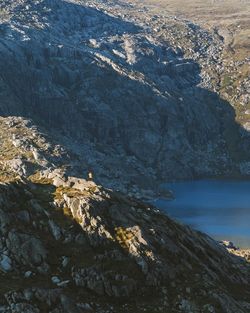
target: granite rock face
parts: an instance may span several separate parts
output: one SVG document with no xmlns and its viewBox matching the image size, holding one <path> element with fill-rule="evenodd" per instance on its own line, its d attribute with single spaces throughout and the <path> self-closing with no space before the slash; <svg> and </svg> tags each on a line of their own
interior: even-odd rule
<svg viewBox="0 0 250 313">
<path fill-rule="evenodd" d="M 195 231 L 172 220 L 151 205 L 127 195 L 107 189 L 95 183 L 70 174 L 66 165 L 73 156 L 52 141 L 29 121 L 18 117 L 0 118 L 1 157 L 0 171 L 0 311 L 6 313 L 21 312 L 62 313 L 66 312 L 129 313 L 136 311 L 155 313 L 160 312 L 202 312 L 249 313 L 249 291 L 250 285 L 248 255 L 245 251 L 232 250 L 232 244 L 228 243 L 225 247 L 203 234 Z M 30 172 L 19 173 L 19 169 L 8 164 L 18 157 L 29 165 Z M 16 143 L 20 140 L 25 143 L 22 147 Z"/>
<path fill-rule="evenodd" d="M 130 313 L 136 310 L 144 312 L 212 312 L 233 313 L 237 312 L 248 313 L 250 305 L 250 266 L 244 258 L 229 253 L 226 248 L 205 235 L 173 221 L 154 207 L 84 180 L 78 181 L 77 188 L 57 184 L 53 186 L 53 180 L 47 181 L 37 179 L 36 182 L 26 181 L 0 185 L 1 210 L 0 215 L 0 305 L 2 312 L 95 312 L 99 313 L 118 312 Z M 29 219 L 19 219 L 25 215 L 27 211 Z"/>
<path fill-rule="evenodd" d="M 234 138 L 240 138 L 239 126 L 234 122 L 234 111 L 230 104 L 204 85 L 205 76 L 201 72 L 201 67 L 197 59 L 184 57 L 182 50 L 160 36 L 149 26 L 158 17 L 150 19 L 145 11 L 137 20 L 130 6 L 98 2 L 84 3 L 80 1 L 45 0 L 29 1 L 3 0 L 0 5 L 0 18 L 1 22 L 0 37 L 0 113 L 5 116 L 16 115 L 32 118 L 36 124 L 45 127 L 50 134 L 56 137 L 60 144 L 74 152 L 76 157 L 71 167 L 93 168 L 101 182 L 110 187 L 117 186 L 125 191 L 136 185 L 146 189 L 153 188 L 154 181 L 202 176 L 239 173 L 239 166 L 232 158 L 229 147 L 232 133 Z M 210 40 L 206 56 L 210 58 L 218 52 L 216 45 L 206 32 L 185 22 L 190 31 L 198 33 L 196 42 Z M 236 141 L 234 149 L 240 149 L 240 139 Z M 162 25 L 162 32 L 171 19 Z M 25 167 L 21 165 L 21 171 L 28 171 Z"/>
</svg>

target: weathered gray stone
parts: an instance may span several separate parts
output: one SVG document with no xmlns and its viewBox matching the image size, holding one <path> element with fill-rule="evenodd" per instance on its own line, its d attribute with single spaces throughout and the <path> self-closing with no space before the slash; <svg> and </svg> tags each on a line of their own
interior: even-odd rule
<svg viewBox="0 0 250 313">
<path fill-rule="evenodd" d="M 25 265 L 31 264 L 34 265 L 38 265 L 42 263 L 46 260 L 47 255 L 47 251 L 46 250 L 43 246 L 42 242 L 38 239 L 30 235 L 15 232 L 13 230 L 9 232 L 8 237 L 6 240 L 6 244 L 13 257 L 16 261 L 21 263 Z"/>
</svg>

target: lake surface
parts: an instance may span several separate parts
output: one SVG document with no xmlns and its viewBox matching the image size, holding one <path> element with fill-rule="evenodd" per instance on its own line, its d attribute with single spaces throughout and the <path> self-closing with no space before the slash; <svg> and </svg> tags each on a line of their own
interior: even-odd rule
<svg viewBox="0 0 250 313">
<path fill-rule="evenodd" d="M 170 216 L 176 219 L 208 234 L 212 237 L 218 240 L 229 240 L 234 242 L 238 246 L 242 248 L 250 248 L 250 181 L 207 180 L 192 181 L 164 184 L 164 187 L 173 191 L 176 199 L 172 200 L 158 199 L 154 204 L 164 211 Z"/>
</svg>

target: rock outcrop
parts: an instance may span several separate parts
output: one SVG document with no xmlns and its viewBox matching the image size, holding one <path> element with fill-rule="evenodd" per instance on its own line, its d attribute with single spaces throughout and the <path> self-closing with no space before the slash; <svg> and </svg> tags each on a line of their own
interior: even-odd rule
<svg viewBox="0 0 250 313">
<path fill-rule="evenodd" d="M 10 183 L 0 185 L 0 198 L 1 202 L 0 223 L 0 312 L 104 312 L 132 312 L 136 310 L 148 312 L 207 312 L 248 313 L 250 306 L 250 267 L 244 258 L 230 254 L 227 249 L 204 234 L 197 232 L 170 219 L 154 207 L 84 180 L 73 178 L 63 179 L 66 183 L 53 185 L 53 179 Z M 67 186 L 70 181 L 78 181 L 76 188 Z"/>
<path fill-rule="evenodd" d="M 249 294 L 250 284 L 248 259 L 230 244 L 224 247 L 207 236 L 175 222 L 151 205 L 133 197 L 107 189 L 96 183 L 73 175 L 66 165 L 75 157 L 51 140 L 28 120 L 16 117 L 0 118 L 1 156 L 0 177 L 0 312 L 9 313 L 18 312 L 49 313 L 78 312 L 114 313 L 139 311 L 148 312 L 202 312 L 248 313 L 250 300 Z M 21 171 L 25 163 L 29 170 Z M 23 144 L 19 145 L 19 139 Z"/>
</svg>

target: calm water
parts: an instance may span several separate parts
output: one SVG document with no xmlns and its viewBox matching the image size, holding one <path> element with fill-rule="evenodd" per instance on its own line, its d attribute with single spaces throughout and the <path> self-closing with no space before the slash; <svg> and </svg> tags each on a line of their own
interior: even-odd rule
<svg viewBox="0 0 250 313">
<path fill-rule="evenodd" d="M 164 200 L 160 199 L 155 202 L 157 206 L 168 213 L 168 215 L 208 234 L 214 238 L 220 240 L 231 240 L 237 245 L 243 248 L 250 248 L 250 181 L 242 181 L 205 180 L 201 181 L 197 181 L 173 183 L 163 185 L 168 189 L 173 190 L 176 200 Z"/>
</svg>

